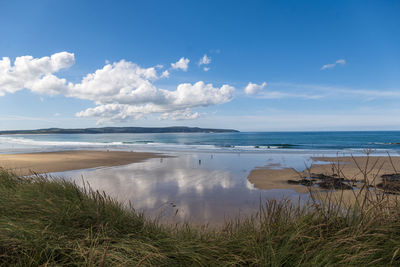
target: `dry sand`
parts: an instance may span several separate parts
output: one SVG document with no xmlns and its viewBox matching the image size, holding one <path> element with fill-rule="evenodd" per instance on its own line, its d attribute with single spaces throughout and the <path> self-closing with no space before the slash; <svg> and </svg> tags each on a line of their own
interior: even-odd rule
<svg viewBox="0 0 400 267">
<path fill-rule="evenodd" d="M 12 171 L 18 175 L 29 175 L 33 173 L 41 173 L 58 172 L 99 167 L 108 166 L 116 166 L 139 162 L 147 159 L 154 158 L 165 157 L 160 154 L 139 152 L 109 151 L 96 151 L 75 150 L 71 151 L 49 152 L 22 154 L 0 154 L 0 167 Z"/>
</svg>

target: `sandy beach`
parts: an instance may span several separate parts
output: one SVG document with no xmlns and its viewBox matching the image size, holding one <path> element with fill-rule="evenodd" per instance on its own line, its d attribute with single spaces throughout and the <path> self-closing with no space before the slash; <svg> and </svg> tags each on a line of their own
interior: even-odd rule
<svg viewBox="0 0 400 267">
<path fill-rule="evenodd" d="M 288 180 L 298 180 L 304 177 L 308 177 L 313 174 L 320 174 L 327 175 L 338 174 L 338 176 L 351 180 L 361 180 L 365 177 L 363 173 L 367 173 L 367 177 L 371 183 L 379 183 L 381 174 L 391 174 L 400 171 L 400 157 L 321 157 L 312 159 L 325 162 L 328 164 L 312 164 L 309 169 L 299 172 L 292 168 L 284 168 L 280 169 L 267 167 L 256 168 L 251 171 L 247 178 L 256 188 L 265 190 L 274 189 L 292 189 L 300 193 L 308 192 L 307 187 L 299 184 L 288 183 Z M 0 155 L 0 167 L 11 171 L 19 175 L 29 175 L 33 173 L 39 174 L 53 172 L 58 172 L 99 167 L 118 166 L 143 161 L 151 158 L 166 157 L 160 154 L 141 152 L 110 151 L 76 150 L 66 151 L 16 154 L 4 154 Z"/>
<path fill-rule="evenodd" d="M 261 189 L 267 190 L 272 189 L 292 189 L 300 193 L 304 193 L 307 192 L 307 188 L 303 186 L 299 185 L 293 185 L 286 182 L 289 180 L 293 180 L 300 179 L 301 176 L 302 175 L 295 170 L 291 168 L 278 169 L 260 168 L 256 168 L 249 173 L 248 179 L 256 188 Z"/>
<path fill-rule="evenodd" d="M 307 177 L 311 174 L 318 174 L 331 175 L 335 173 L 344 178 L 352 180 L 352 179 L 361 180 L 365 177 L 363 173 L 367 172 L 367 177 L 371 183 L 376 182 L 376 183 L 380 182 L 380 176 L 384 174 L 392 174 L 400 171 L 400 157 L 371 157 L 321 157 L 312 159 L 325 162 L 328 164 L 312 164 L 309 169 L 302 172 L 298 172 L 291 168 L 276 169 L 264 168 L 257 168 L 251 171 L 247 179 L 257 188 L 262 189 L 275 189 L 279 188 L 284 189 L 293 189 L 299 192 L 304 192 L 305 186 L 293 184 L 288 184 L 287 180 L 297 180 L 303 177 Z"/>
<path fill-rule="evenodd" d="M 302 172 L 298 172 L 291 168 L 277 169 L 260 168 L 252 171 L 247 179 L 258 189 L 292 189 L 300 193 L 310 192 L 311 189 L 315 198 L 325 201 L 342 202 L 348 204 L 354 203 L 360 190 L 327 190 L 318 186 L 309 187 L 301 184 L 297 184 L 289 183 L 288 180 L 294 181 L 298 181 L 305 177 L 316 177 L 323 175 L 348 180 L 363 181 L 366 176 L 370 185 L 379 189 L 370 191 L 373 198 L 378 197 L 383 190 L 377 185 L 383 182 L 381 175 L 399 173 L 400 169 L 400 157 L 330 157 L 324 158 L 314 158 L 314 160 L 326 162 L 328 164 L 314 164 L 308 169 Z M 345 185 L 351 185 L 361 189 L 363 182 L 354 183 L 344 182 Z M 394 194 L 389 194 L 391 200 L 395 200 L 399 189 L 395 189 Z M 394 182 L 395 187 L 399 185 L 398 181 Z M 323 180 L 316 180 L 314 184 L 321 182 Z M 367 191 L 363 190 L 363 195 Z M 388 189 L 392 190 L 393 187 Z"/>
<path fill-rule="evenodd" d="M 15 154 L 6 154 L 0 155 L 0 167 L 11 171 L 19 175 L 29 175 L 33 173 L 37 173 L 39 174 L 53 172 L 58 172 L 107 166 L 116 166 L 139 162 L 152 158 L 165 157 L 159 154 L 139 152 L 111 151 L 95 151 L 73 150 L 71 151 L 47 152 L 37 153 Z"/>
</svg>

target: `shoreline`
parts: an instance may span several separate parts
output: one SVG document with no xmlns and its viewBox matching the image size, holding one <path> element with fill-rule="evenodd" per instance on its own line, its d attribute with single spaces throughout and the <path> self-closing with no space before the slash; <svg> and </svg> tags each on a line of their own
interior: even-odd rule
<svg viewBox="0 0 400 267">
<path fill-rule="evenodd" d="M 381 175 L 395 173 L 400 171 L 400 157 L 376 156 L 359 156 L 355 157 L 346 156 L 342 157 L 312 157 L 313 161 L 324 162 L 327 164 L 315 163 L 303 171 L 299 171 L 289 167 L 279 168 L 274 164 L 261 167 L 256 167 L 251 170 L 247 177 L 248 181 L 253 184 L 255 188 L 263 190 L 278 189 L 292 189 L 299 193 L 304 193 L 308 192 L 308 188 L 304 185 L 288 183 L 288 180 L 297 180 L 308 177 L 312 174 L 318 174 L 331 175 L 335 172 L 340 172 L 340 176 L 345 178 L 359 181 L 363 179 L 363 168 L 368 164 L 368 179 L 373 183 L 374 176 L 378 184 Z M 0 154 L 0 168 L 13 172 L 18 175 L 24 175 L 51 173 L 87 169 L 99 167 L 107 167 L 127 165 L 133 163 L 141 162 L 153 158 L 163 158 L 168 156 L 158 153 L 146 152 L 111 151 L 97 150 L 67 150 L 63 151 L 25 153 L 9 154 Z"/>
<path fill-rule="evenodd" d="M 68 150 L 64 151 L 30 153 L 10 154 L 0 154 L 0 167 L 4 169 L 12 172 L 18 175 L 42 174 L 46 173 L 70 171 L 74 170 L 85 169 L 100 167 L 108 167 L 125 165 L 133 163 L 141 162 L 148 159 L 155 158 L 161 158 L 167 156 L 158 153 L 142 152 L 112 151 L 86 150 Z"/>
</svg>

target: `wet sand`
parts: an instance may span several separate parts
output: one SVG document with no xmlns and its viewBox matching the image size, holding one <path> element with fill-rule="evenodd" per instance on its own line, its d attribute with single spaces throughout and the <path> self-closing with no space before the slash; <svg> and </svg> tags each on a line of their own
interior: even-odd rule
<svg viewBox="0 0 400 267">
<path fill-rule="evenodd" d="M 380 175 L 395 173 L 400 171 L 400 157 L 391 157 L 391 161 L 389 157 L 335 157 L 322 157 L 320 158 L 313 158 L 314 160 L 327 162 L 327 164 L 314 164 L 307 170 L 300 172 L 290 168 L 277 169 L 263 168 L 257 168 L 251 171 L 247 179 L 258 189 L 293 189 L 299 192 L 304 192 L 305 186 L 299 185 L 288 184 L 287 180 L 297 180 L 302 177 L 306 177 L 313 173 L 320 174 L 331 175 L 335 173 L 345 178 L 350 179 L 363 180 L 365 172 L 367 177 L 371 183 L 380 182 Z"/>
<path fill-rule="evenodd" d="M 261 189 L 269 190 L 270 189 L 292 189 L 300 193 L 304 193 L 307 192 L 307 188 L 305 186 L 295 185 L 290 184 L 286 181 L 291 180 L 297 180 L 301 178 L 301 173 L 299 173 L 295 170 L 291 168 L 277 169 L 260 168 L 256 168 L 249 173 L 248 179 L 256 188 Z"/>
<path fill-rule="evenodd" d="M 72 151 L 46 152 L 38 153 L 16 154 L 4 154 L 0 155 L 0 167 L 13 172 L 19 175 L 29 175 L 35 173 L 39 174 L 53 172 L 59 172 L 82 169 L 101 167 L 120 166 L 143 161 L 147 159 L 165 157 L 164 155 L 153 153 L 136 152 L 114 151 L 96 151 L 74 150 Z"/>
</svg>

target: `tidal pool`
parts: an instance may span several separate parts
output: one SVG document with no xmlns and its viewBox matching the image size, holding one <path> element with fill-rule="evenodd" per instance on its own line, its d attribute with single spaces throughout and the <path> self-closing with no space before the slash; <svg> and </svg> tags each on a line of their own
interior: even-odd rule
<svg viewBox="0 0 400 267">
<path fill-rule="evenodd" d="M 292 167 L 302 170 L 305 165 L 311 162 L 310 155 L 288 154 L 277 155 L 261 153 L 197 153 L 175 153 L 166 158 L 157 158 L 138 163 L 122 166 L 81 170 L 50 174 L 55 176 L 73 180 L 81 187 L 84 180 L 94 190 L 104 191 L 109 195 L 121 202 L 126 204 L 131 203 L 136 210 L 141 211 L 152 218 L 157 218 L 162 222 L 168 223 L 187 222 L 199 224 L 220 224 L 229 219 L 250 214 L 254 214 L 267 199 L 290 199 L 294 201 L 303 201 L 309 198 L 307 194 L 300 194 L 292 190 L 284 189 L 262 190 L 257 189 L 247 180 L 247 176 L 254 167 L 268 166 L 272 168 L 287 167 Z"/>
</svg>

